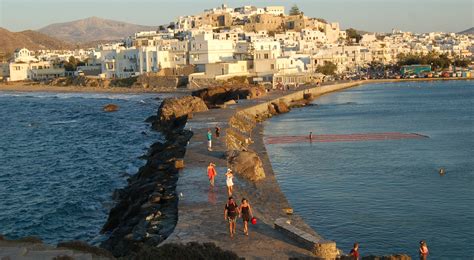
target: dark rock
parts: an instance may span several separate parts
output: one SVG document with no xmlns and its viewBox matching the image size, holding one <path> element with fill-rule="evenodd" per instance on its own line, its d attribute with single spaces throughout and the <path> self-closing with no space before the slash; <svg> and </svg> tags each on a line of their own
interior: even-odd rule
<svg viewBox="0 0 474 260">
<path fill-rule="evenodd" d="M 259 86 L 243 84 L 239 84 L 237 85 L 225 85 L 198 90 L 193 92 L 192 95 L 199 97 L 211 108 L 223 105 L 227 102 L 233 100 L 235 101 L 241 99 L 252 99 L 258 97 L 264 96 L 266 93 L 264 86 Z"/>
<path fill-rule="evenodd" d="M 314 99 L 313 95 L 310 93 L 305 93 L 304 95 L 303 93 L 303 98 L 306 100 L 310 101 L 310 100 Z"/>
<path fill-rule="evenodd" d="M 162 246 L 158 247 L 152 246 L 144 246 L 138 253 L 135 257 L 135 259 L 202 259 L 213 260 L 223 259 L 230 260 L 236 260 L 240 259 L 236 254 L 230 251 L 225 251 L 218 247 L 213 243 L 209 243 L 199 244 L 195 242 L 192 242 L 185 245 L 181 244 L 166 244 Z"/>
<path fill-rule="evenodd" d="M 158 193 L 155 193 L 150 196 L 150 200 L 148 200 L 152 203 L 158 203 L 162 200 L 161 199 L 162 194 Z"/>
<path fill-rule="evenodd" d="M 59 248 L 65 248 L 79 251 L 83 252 L 90 253 L 96 256 L 100 256 L 108 258 L 114 258 L 112 254 L 108 251 L 102 248 L 97 247 L 93 246 L 90 245 L 85 242 L 81 241 L 69 241 L 67 242 L 61 242 L 57 244 L 58 249 Z"/>
<path fill-rule="evenodd" d="M 158 113 L 159 120 L 153 123 L 153 129 L 164 131 L 167 135 L 167 132 L 172 132 L 176 129 L 182 129 L 184 126 L 189 114 L 197 112 L 201 112 L 209 110 L 208 108 L 202 99 L 198 97 L 189 96 L 185 96 L 180 98 L 168 98 L 164 99 L 159 108 Z"/>
<path fill-rule="evenodd" d="M 118 111 L 119 107 L 118 105 L 114 104 L 108 104 L 104 106 L 103 109 L 106 112 L 113 112 Z"/>
<path fill-rule="evenodd" d="M 149 117 L 144 121 L 147 123 L 152 123 L 160 119 L 159 118 L 159 117 L 155 115 Z"/>
<path fill-rule="evenodd" d="M 393 254 L 395 255 L 377 256 L 372 255 L 368 256 L 362 257 L 362 260 L 411 260 L 411 257 L 405 254 Z"/>
</svg>

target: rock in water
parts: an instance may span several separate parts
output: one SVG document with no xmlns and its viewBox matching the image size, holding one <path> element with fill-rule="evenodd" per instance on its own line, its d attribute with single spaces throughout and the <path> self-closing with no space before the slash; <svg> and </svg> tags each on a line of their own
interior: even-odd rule
<svg viewBox="0 0 474 260">
<path fill-rule="evenodd" d="M 118 110 L 119 108 L 119 106 L 115 104 L 108 104 L 103 107 L 103 111 L 108 112 L 114 112 Z"/>
<path fill-rule="evenodd" d="M 253 182 L 261 180 L 265 178 L 265 173 L 263 167 L 262 161 L 255 152 L 249 151 L 242 151 L 234 150 L 229 153 L 228 157 L 228 161 L 231 169 L 237 174 L 242 177 Z"/>
</svg>

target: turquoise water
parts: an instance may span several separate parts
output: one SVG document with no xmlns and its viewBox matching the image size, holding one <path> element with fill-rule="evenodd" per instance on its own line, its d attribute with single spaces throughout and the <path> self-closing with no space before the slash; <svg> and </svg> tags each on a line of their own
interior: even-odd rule
<svg viewBox="0 0 474 260">
<path fill-rule="evenodd" d="M 79 239 L 96 244 L 104 238 L 98 233 L 106 220 L 108 212 L 113 205 L 112 196 L 114 189 L 125 186 L 127 175 L 135 173 L 145 162 L 137 158 L 145 153 L 148 146 L 160 138 L 159 134 L 150 131 L 149 125 L 143 121 L 149 116 L 155 114 L 159 101 L 155 99 L 156 95 L 88 94 L 20 93 L 0 92 L 0 186 L 0 233 L 12 238 L 35 235 L 50 243 Z M 109 113 L 102 112 L 102 107 L 109 103 L 119 104 L 119 112 Z"/>
<path fill-rule="evenodd" d="M 445 82 L 419 82 L 364 85 L 360 87 L 324 96 L 313 102 L 319 105 L 294 110 L 290 113 L 275 117 L 265 123 L 265 136 L 292 135 L 307 135 L 311 130 L 315 134 L 340 134 L 390 132 L 417 133 L 430 137 L 418 139 L 351 142 L 267 144 L 268 152 L 282 190 L 286 194 L 296 213 L 300 215 L 325 238 L 335 240 L 339 248 L 347 253 L 355 241 L 359 242 L 362 255 L 375 254 L 406 253 L 417 258 L 418 242 L 423 239 L 427 241 L 431 259 L 472 259 L 474 255 L 474 120 L 474 81 L 449 81 Z M 437 170 L 443 166 L 446 170 L 446 176 L 440 176 Z"/>
</svg>

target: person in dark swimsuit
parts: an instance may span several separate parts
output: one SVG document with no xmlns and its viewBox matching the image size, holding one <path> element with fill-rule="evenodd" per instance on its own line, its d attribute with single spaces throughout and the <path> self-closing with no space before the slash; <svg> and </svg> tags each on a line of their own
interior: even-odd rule
<svg viewBox="0 0 474 260">
<path fill-rule="evenodd" d="M 227 203 L 226 202 L 224 213 L 224 219 L 228 221 L 229 225 L 230 236 L 232 239 L 235 233 L 237 216 L 239 215 L 239 207 L 232 197 L 233 196 L 230 196 Z"/>
<path fill-rule="evenodd" d="M 250 205 L 247 200 L 248 199 L 243 198 L 242 200 L 242 204 L 240 205 L 239 212 L 240 212 L 239 217 L 241 217 L 243 221 L 244 227 L 244 234 L 248 236 L 248 223 L 253 216 L 252 210 Z"/>
</svg>

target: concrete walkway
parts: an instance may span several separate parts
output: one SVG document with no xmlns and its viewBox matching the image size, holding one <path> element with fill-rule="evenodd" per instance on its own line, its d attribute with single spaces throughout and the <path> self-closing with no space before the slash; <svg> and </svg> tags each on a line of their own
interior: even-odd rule
<svg viewBox="0 0 474 260">
<path fill-rule="evenodd" d="M 230 238 L 227 223 L 224 219 L 224 206 L 227 200 L 227 193 L 224 175 L 227 167 L 225 138 L 225 134 L 230 117 L 238 111 L 250 108 L 266 108 L 268 102 L 287 96 L 302 95 L 303 90 L 284 91 L 276 91 L 259 99 L 241 101 L 237 104 L 223 109 L 214 109 L 207 112 L 194 114 L 192 119 L 188 120 L 186 128 L 192 130 L 194 134 L 190 141 L 184 158 L 185 168 L 181 170 L 177 186 L 177 193 L 180 197 L 178 206 L 179 214 L 177 225 L 173 233 L 164 243 L 212 242 L 223 249 L 230 250 L 247 259 L 287 259 L 291 257 L 309 257 L 313 254 L 308 250 L 274 229 L 274 221 L 278 218 L 285 217 L 290 219 L 292 224 L 322 240 L 320 236 L 305 223 L 299 216 L 286 214 L 284 208 L 291 208 L 286 198 L 280 189 L 269 160 L 263 141 L 263 128 L 260 123 L 253 129 L 252 138 L 254 143 L 249 147 L 258 153 L 264 165 L 266 179 L 257 183 L 251 183 L 235 176 L 234 181 L 234 197 L 239 204 L 243 197 L 248 199 L 258 220 L 257 225 L 249 225 L 249 236 L 244 236 L 242 220 L 238 218 L 236 237 Z M 215 189 L 210 188 L 206 170 L 209 162 L 215 162 L 217 171 L 216 184 Z M 207 151 L 207 145 L 206 134 L 209 127 L 213 133 L 213 151 Z M 217 124 L 221 127 L 221 138 L 214 137 L 214 128 Z M 328 88 L 327 92 L 336 91 L 332 88 Z"/>
</svg>

